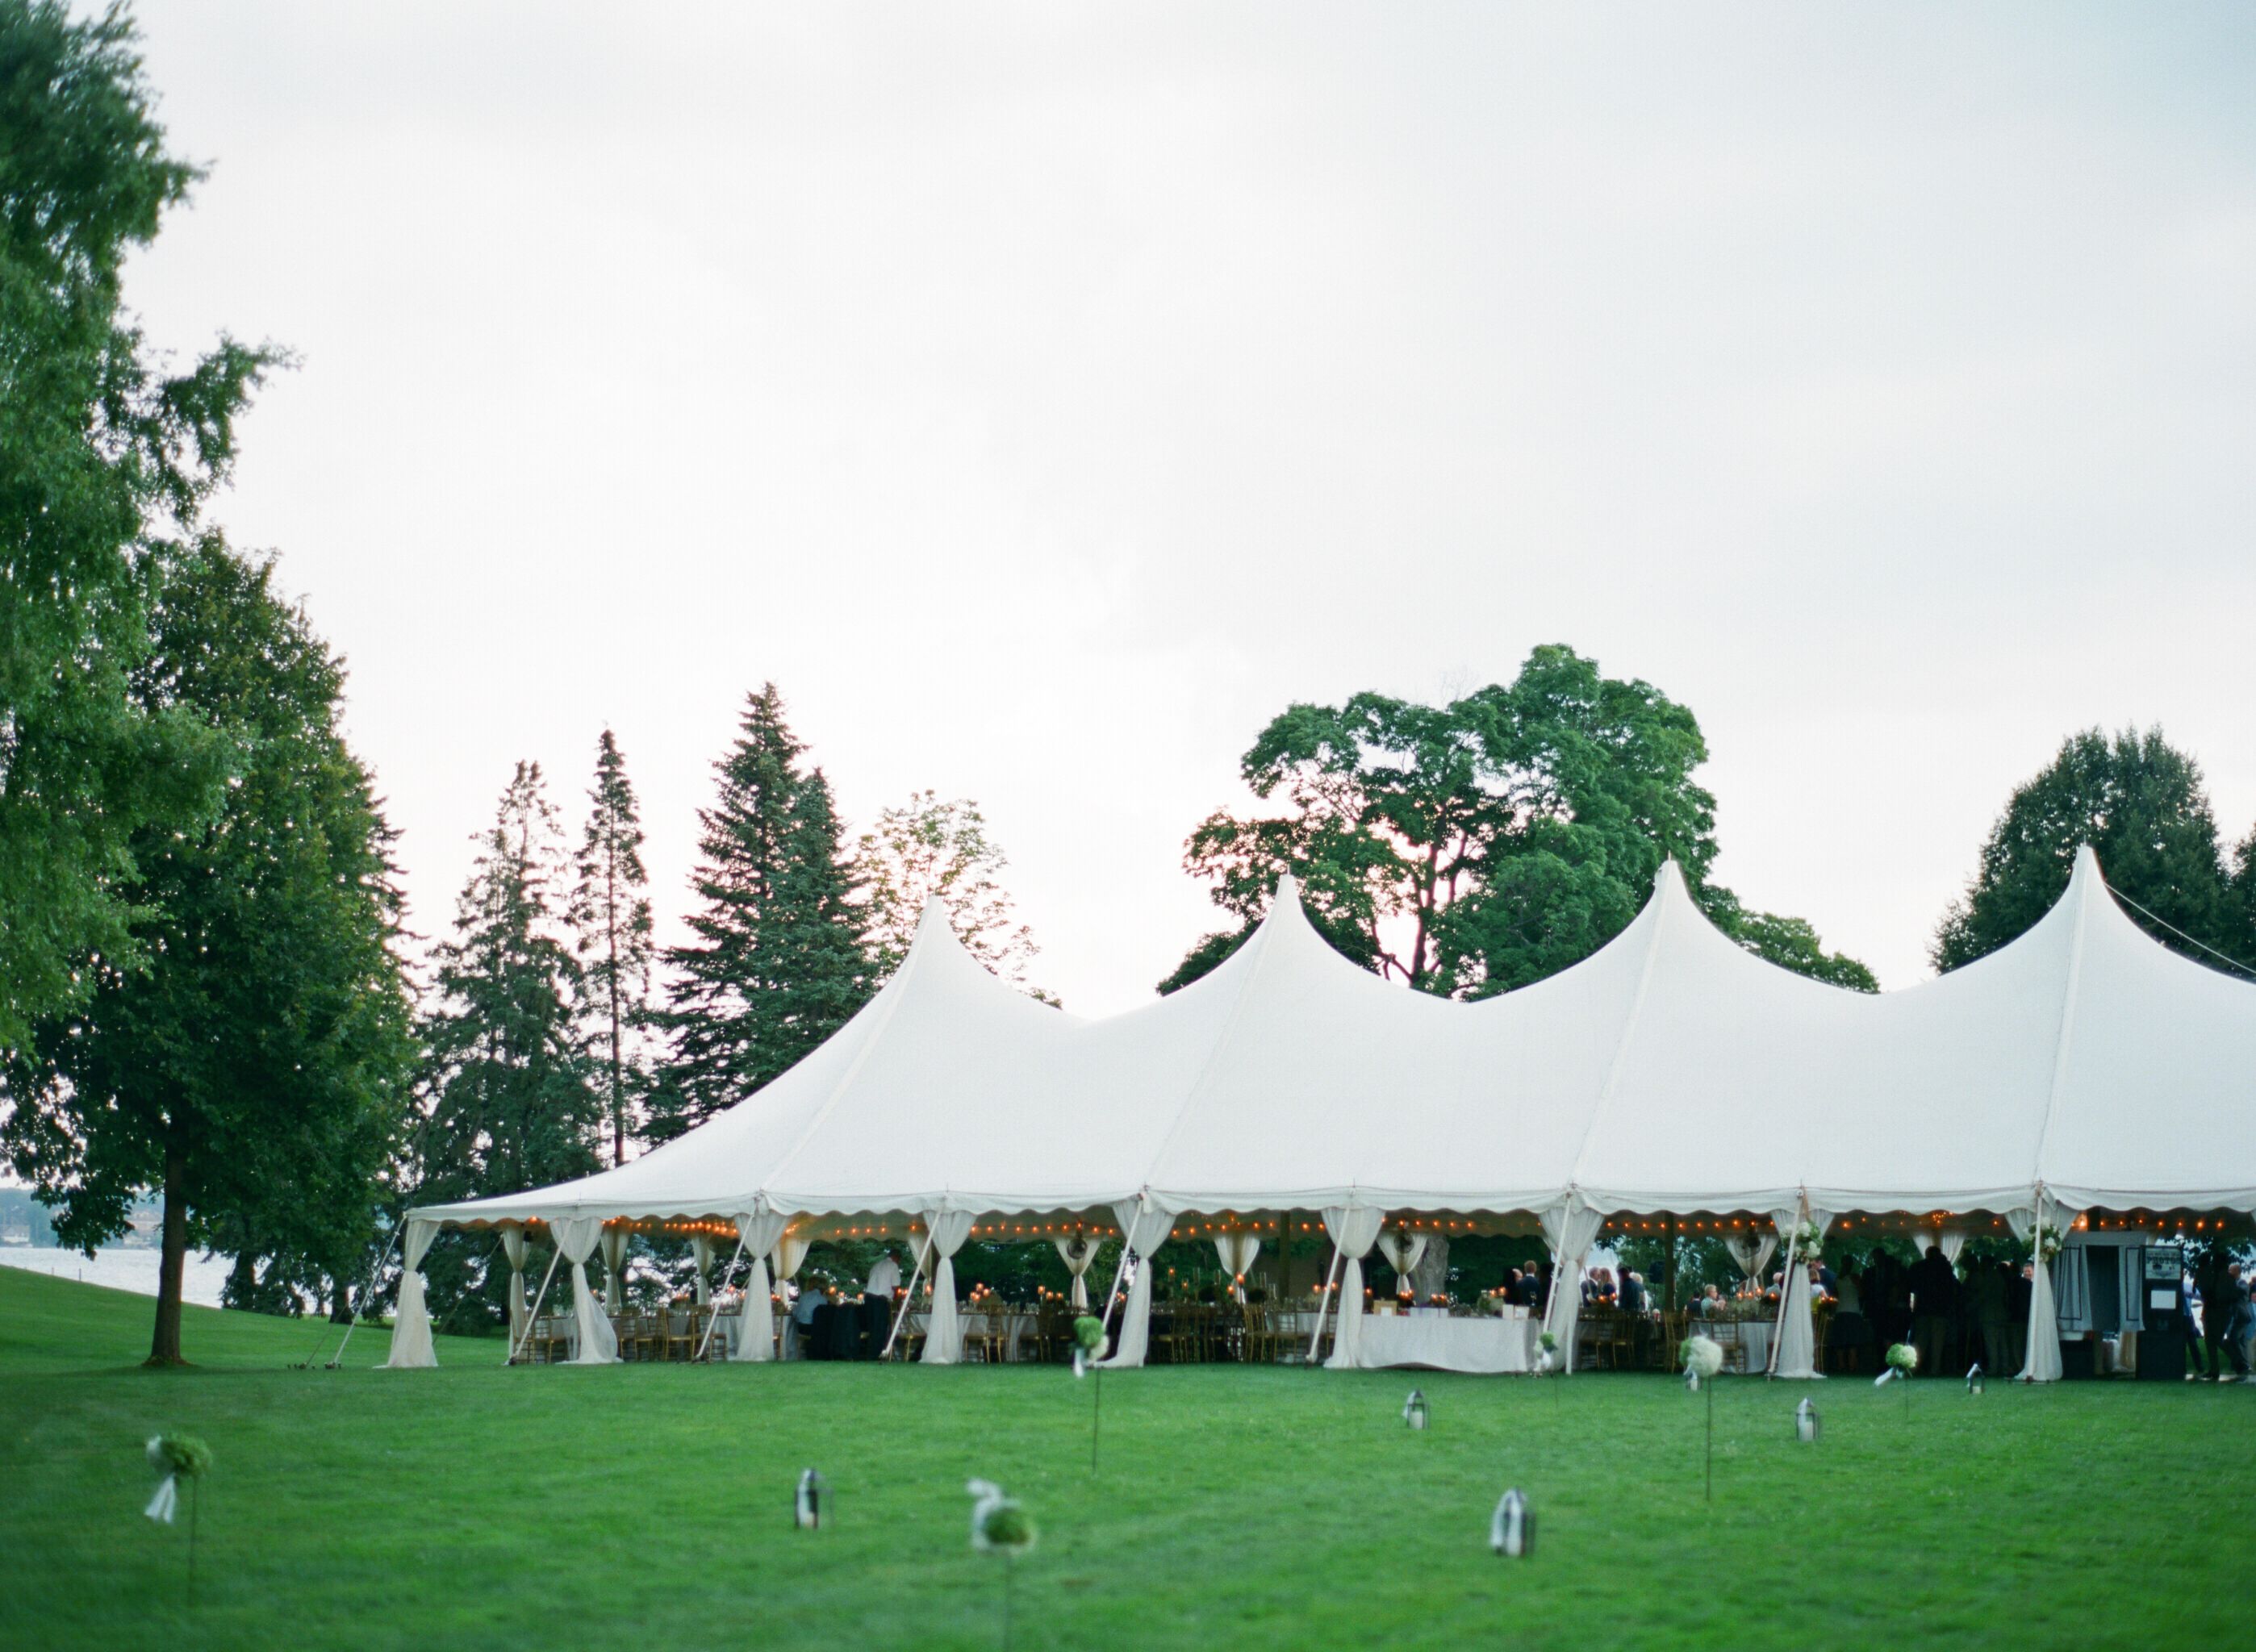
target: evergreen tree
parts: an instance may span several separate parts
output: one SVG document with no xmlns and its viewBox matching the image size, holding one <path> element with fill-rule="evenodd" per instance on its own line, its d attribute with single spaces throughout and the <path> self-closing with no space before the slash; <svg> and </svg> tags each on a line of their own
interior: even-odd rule
<svg viewBox="0 0 2256 1652">
<path fill-rule="evenodd" d="M 2046 770 L 2014 791 L 1981 850 L 1978 870 L 1964 896 L 1952 903 L 1940 923 L 1931 955 L 1939 971 L 1956 969 L 2006 945 L 2035 924 L 2065 891 L 2079 845 L 2094 847 L 2111 888 L 2144 910 L 2130 915 L 2161 942 L 2208 963 L 2218 961 L 2203 946 L 2235 955 L 2245 938 L 2221 857 L 2218 833 L 2196 763 L 2155 731 L 2126 730 L 2111 740 L 2096 728 L 2071 735 Z"/>
<path fill-rule="evenodd" d="M 513 1192 L 575 1177 L 596 1170 L 605 1108 L 589 1079 L 588 1055 L 576 1024 L 582 975 L 555 908 L 564 866 L 561 835 L 537 763 L 520 763 L 502 798 L 495 821 L 478 839 L 480 852 L 459 901 L 453 937 L 436 950 L 435 1005 L 421 1023 L 427 1054 L 422 1086 L 428 1112 L 421 1142 L 419 1202 L 453 1200 Z M 453 1330 L 473 1332 L 505 1321 L 500 1280 L 483 1244 L 446 1234 L 433 1247 L 425 1267 L 434 1318 Z"/>
<path fill-rule="evenodd" d="M 960 942 L 991 973 L 1040 1000 L 1056 1001 L 1026 981 L 1027 967 L 1039 952 L 1029 927 L 1018 919 L 1012 897 L 996 875 L 1008 864 L 1003 851 L 987 837 L 985 821 L 976 804 L 968 799 L 942 801 L 927 790 L 913 794 L 906 804 L 882 811 L 874 826 L 859 839 L 857 861 L 867 881 L 864 901 L 876 982 L 889 979 L 906 959 L 927 901 L 941 898 Z"/>
<path fill-rule="evenodd" d="M 201 175 L 166 151 L 129 19 L 115 10 L 79 19 L 56 0 L 0 4 L 0 1055 L 27 1039 L 33 1020 L 82 999 L 109 967 L 140 960 L 130 896 L 132 838 L 144 824 L 198 833 L 219 809 L 226 749 L 190 707 L 152 709 L 131 691 L 128 674 L 148 649 L 149 603 L 166 534 L 190 538 L 201 505 L 234 459 L 234 419 L 276 354 L 226 341 L 184 374 L 169 375 L 146 347 L 122 300 L 123 269 Z"/>
<path fill-rule="evenodd" d="M 645 837 L 633 791 L 612 730 L 606 728 L 600 738 L 589 813 L 579 855 L 571 914 L 583 968 L 582 988 L 612 1132 L 612 1163 L 623 1163 L 633 1110 L 649 1082 L 639 1037 L 648 1023 L 654 926 L 641 849 Z"/>
<path fill-rule="evenodd" d="M 850 1018 L 873 990 L 856 870 L 844 852 L 828 786 L 821 771 L 802 769 L 803 748 L 788 729 L 782 699 L 772 683 L 748 698 L 735 743 L 716 766 L 720 794 L 714 806 L 701 812 L 700 865 L 692 883 L 703 905 L 687 922 L 695 940 L 666 953 L 673 972 L 665 1022 L 673 1040 L 668 1070 L 651 1104 L 651 1135 L 660 1141 L 680 1134 L 750 1094 L 791 1066 Z"/>
<path fill-rule="evenodd" d="M 405 1117 L 412 1059 L 404 971 L 396 953 L 401 905 L 388 854 L 391 840 L 367 775 L 338 732 L 344 671 L 298 611 L 273 596 L 269 567 L 232 555 L 215 537 L 175 555 L 153 612 L 153 645 L 132 674 L 135 701 L 145 712 L 195 715 L 232 751 L 235 773 L 218 819 L 192 831 L 146 825 L 131 840 L 133 938 L 141 965 L 101 967 L 84 1005 L 42 1025 L 11 1087 L 14 1106 L 0 1124 L 16 1164 L 57 1207 L 56 1230 L 66 1243 L 89 1248 L 123 1231 L 138 1196 L 154 1187 L 163 1199 L 162 1254 L 152 1364 L 180 1361 L 182 1261 L 190 1243 L 214 1245 L 239 1255 L 236 1296 L 243 1305 L 295 1305 L 293 1286 L 338 1288 L 358 1274 L 376 1225 L 376 1185 Z"/>
</svg>

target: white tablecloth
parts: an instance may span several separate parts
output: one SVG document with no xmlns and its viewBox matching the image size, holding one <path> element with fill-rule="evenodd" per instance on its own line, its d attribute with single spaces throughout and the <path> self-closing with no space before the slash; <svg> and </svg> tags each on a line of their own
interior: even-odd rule
<svg viewBox="0 0 2256 1652">
<path fill-rule="evenodd" d="M 1004 1359 L 1015 1362 L 1031 1356 L 1026 1344 L 1036 1335 L 1037 1316 L 1032 1312 L 1011 1312 L 1002 1316 L 959 1309 L 959 1323 L 964 1337 L 966 1361 L 976 1360 L 970 1347 L 974 1339 L 986 1334 L 995 1318 L 1005 1319 Z M 920 1311 L 909 1314 L 906 1329 L 923 1334 L 929 1333 L 929 1311 Z"/>
<path fill-rule="evenodd" d="M 1414 1367 L 1485 1374 L 1514 1374 L 1530 1371 L 1539 1325 L 1534 1318 L 1453 1318 L 1441 1312 L 1419 1312 L 1406 1316 L 1366 1315 L 1362 1323 L 1357 1363 L 1359 1368 Z"/>
<path fill-rule="evenodd" d="M 1689 1322 L 1689 1334 L 1707 1334 L 1724 1347 L 1728 1367 L 1752 1374 L 1762 1374 L 1767 1365 L 1774 1325 L 1768 1319 L 1727 1322 L 1693 1320 Z M 1745 1349 L 1744 1367 L 1731 1357 L 1735 1346 Z"/>
</svg>

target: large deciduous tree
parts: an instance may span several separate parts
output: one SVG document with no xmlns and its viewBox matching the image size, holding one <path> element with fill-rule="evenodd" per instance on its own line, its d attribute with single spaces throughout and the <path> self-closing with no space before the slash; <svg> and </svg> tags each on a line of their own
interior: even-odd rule
<svg viewBox="0 0 2256 1652">
<path fill-rule="evenodd" d="M 144 714 L 192 716 L 226 744 L 235 770 L 217 819 L 189 827 L 145 824 L 130 840 L 133 965 L 102 964 L 83 1004 L 43 1023 L 17 1071 L 4 1133 L 15 1163 L 57 1207 L 56 1229 L 65 1242 L 89 1248 L 123 1231 L 137 1196 L 156 1187 L 163 1199 L 162 1255 L 151 1363 L 180 1361 L 182 1259 L 190 1242 L 213 1243 L 239 1255 L 236 1297 L 294 1301 L 292 1287 L 340 1288 L 360 1271 L 377 1220 L 375 1188 L 405 1116 L 412 1058 L 389 833 L 365 771 L 338 732 L 343 671 L 298 610 L 273 595 L 268 566 L 236 557 L 212 537 L 173 556 L 153 609 L 152 646 L 130 674 L 134 703 Z"/>
<path fill-rule="evenodd" d="M 452 937 L 436 949 L 435 1003 L 421 1023 L 427 1054 L 422 1086 L 427 1112 L 416 1166 L 421 1201 L 451 1200 L 515 1192 L 596 1170 L 605 1113 L 579 1023 L 582 975 L 561 911 L 566 868 L 562 838 L 538 763 L 518 763 L 490 826 L 477 837 L 479 852 L 460 898 Z M 448 1234 L 434 1243 L 424 1264 L 434 1318 L 450 1329 L 471 1332 L 504 1322 L 506 1309 L 497 1274 L 478 1241 Z"/>
<path fill-rule="evenodd" d="M 94 956 L 110 967 L 134 962 L 130 842 L 140 826 L 164 821 L 193 832 L 217 806 L 224 748 L 190 710 L 150 707 L 129 691 L 128 674 L 147 649 L 148 607 L 164 537 L 192 538 L 195 517 L 234 458 L 234 419 L 275 354 L 225 341 L 180 375 L 162 369 L 122 305 L 122 268 L 201 174 L 167 152 L 129 22 L 118 10 L 77 20 L 61 3 L 0 4 L 0 1051 L 25 1042 L 33 1019 L 79 1000 L 100 977 Z"/>
<path fill-rule="evenodd" d="M 636 798 L 614 735 L 606 728 L 600 738 L 589 816 L 577 860 L 571 915 L 583 969 L 583 995 L 611 1130 L 613 1164 L 623 1163 L 634 1111 L 648 1087 L 649 1073 L 641 1043 L 650 1020 L 650 992 L 654 949 L 652 913 L 641 850 L 645 840 Z"/>
<path fill-rule="evenodd" d="M 1749 911 L 1707 876 L 1715 855 L 1712 797 L 1692 778 L 1707 751 L 1694 716 L 1646 683 L 1605 678 L 1592 661 L 1555 644 L 1534 650 L 1516 678 L 1436 707 L 1364 692 L 1336 706 L 1294 706 L 1272 722 L 1244 756 L 1241 773 L 1258 798 L 1284 808 L 1249 819 L 1221 810 L 1192 833 L 1185 868 L 1213 882 L 1212 898 L 1239 923 L 1199 941 L 1160 990 L 1171 990 L 1216 967 L 1250 933 L 1281 874 L 1296 875 L 1312 921 L 1347 957 L 1421 991 L 1479 998 L 1535 981 L 1590 954 L 1636 916 L 1665 858 L 1674 858 L 1710 917 L 1749 949 L 1787 967 L 1870 990 L 1873 981 L 1861 965 L 1825 952 L 1804 921 Z"/>
<path fill-rule="evenodd" d="M 692 882 L 701 905 L 687 920 L 694 940 L 666 954 L 674 973 L 664 1019 L 671 1037 L 671 1058 L 651 1105 L 651 1135 L 659 1141 L 679 1135 L 744 1098 L 798 1061 L 850 1017 L 873 990 L 857 870 L 846 853 L 828 785 L 820 770 L 803 767 L 804 747 L 792 735 L 781 696 L 772 683 L 748 698 L 736 741 L 716 766 L 720 796 L 701 813 L 700 864 Z"/>
<path fill-rule="evenodd" d="M 2156 731 L 2126 730 L 2111 738 L 2096 728 L 2071 735 L 2045 770 L 2014 791 L 1980 851 L 1978 869 L 1964 895 L 1951 903 L 1939 924 L 1931 955 L 1938 970 L 1952 970 L 2004 946 L 2035 924 L 2065 891 L 2080 844 L 2094 847 L 2111 888 L 2145 910 L 2131 914 L 2156 938 L 2193 957 L 2216 963 L 2213 947 L 2230 956 L 2245 955 L 2248 932 L 2220 854 L 2219 836 L 2197 764 Z"/>
<path fill-rule="evenodd" d="M 935 896 L 943 903 L 959 941 L 991 973 L 1038 999 L 1056 1002 L 1027 981 L 1027 968 L 1039 952 L 1030 928 L 1018 918 L 1012 897 L 998 875 L 1008 863 L 1003 850 L 988 837 L 983 815 L 969 799 L 941 800 L 932 790 L 913 793 L 906 804 L 884 810 L 857 843 L 857 861 L 867 883 L 864 899 L 875 982 L 889 979 L 906 957 L 925 904 Z"/>
</svg>

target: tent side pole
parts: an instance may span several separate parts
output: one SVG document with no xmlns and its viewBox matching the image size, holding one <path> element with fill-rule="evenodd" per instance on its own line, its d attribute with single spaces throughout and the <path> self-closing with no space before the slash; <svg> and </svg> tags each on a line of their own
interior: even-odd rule
<svg viewBox="0 0 2256 1652">
<path fill-rule="evenodd" d="M 509 1352 L 504 1362 L 505 1366 L 513 1365 L 524 1347 L 528 1346 L 541 1308 L 545 1304 L 546 1296 L 560 1256 L 560 1250 L 552 1243 L 552 1257 L 532 1309 L 525 1317 L 524 1335 L 521 1339 L 513 1336 Z"/>
<path fill-rule="evenodd" d="M 1334 1284 L 1336 1281 L 1341 1264 L 1342 1253 L 1336 1244 L 1325 1290 L 1320 1293 L 1317 1321 L 1311 1339 L 1308 1362 L 1312 1365 L 1315 1362 L 1317 1351 L 1320 1346 Z"/>
<path fill-rule="evenodd" d="M 720 1316 L 717 1306 L 709 1317 L 704 1334 L 700 1342 L 694 1362 L 702 1362 L 706 1358 Z M 730 1261 L 723 1268 L 721 1278 L 725 1282 L 730 1272 L 744 1254 L 745 1239 L 740 1231 L 738 1245 Z"/>
<path fill-rule="evenodd" d="M 1795 1281 L 1794 1270 L 1800 1226 L 1807 1218 L 1808 1201 L 1805 1195 L 1802 1203 L 1802 1213 L 1797 1216 L 1794 1230 L 1789 1234 L 1785 1269 L 1783 1272 L 1780 1304 L 1766 1363 L 1766 1378 L 1775 1378 L 1782 1339 L 1783 1329 Z"/>
<path fill-rule="evenodd" d="M 399 1243 L 405 1224 L 404 1219 L 395 1225 L 391 1240 L 375 1269 L 363 1283 L 365 1288 L 371 1288 Z M 326 1364 L 332 1368 L 341 1364 L 343 1353 L 362 1318 L 362 1306 L 356 1302 L 354 1313 L 335 1353 Z"/>
<path fill-rule="evenodd" d="M 926 1244 L 919 1249 L 917 1260 L 909 1288 L 894 1316 L 886 1342 L 878 1358 L 882 1363 L 889 1359 L 906 1318 L 914 1304 L 917 1287 L 922 1277 L 931 1246 L 931 1238 L 928 1227 Z"/>
</svg>

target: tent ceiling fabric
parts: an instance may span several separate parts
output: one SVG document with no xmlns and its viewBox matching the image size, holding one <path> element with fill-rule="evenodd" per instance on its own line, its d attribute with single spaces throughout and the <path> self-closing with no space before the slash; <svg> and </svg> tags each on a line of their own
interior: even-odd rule
<svg viewBox="0 0 2256 1652">
<path fill-rule="evenodd" d="M 1540 983 L 1475 1004 L 1439 1000 L 1388 985 L 1335 953 L 1308 924 L 1289 879 L 1248 944 L 1204 979 L 1132 1013 L 1087 1022 L 1026 999 L 965 953 L 937 905 L 928 907 L 903 968 L 843 1029 L 792 1070 L 696 1131 L 611 1171 L 516 1196 L 418 1209 L 416 1218 L 464 1226 L 565 1216 L 657 1219 L 1091 1212 L 1139 1199 L 1174 1213 L 1347 1207 L 1492 1213 L 1547 1211 L 1574 1197 L 1603 1213 L 1817 1208 L 1843 1212 L 2027 1210 L 2042 1187 L 2071 1207 L 2256 1209 L 2256 988 L 2161 948 L 2117 906 L 2088 847 L 2055 909 L 2013 945 L 1950 974 L 1893 994 L 1860 995 L 1794 975 L 1751 955 L 1707 923 L 1672 863 L 1629 928 L 1588 960 Z"/>
</svg>

